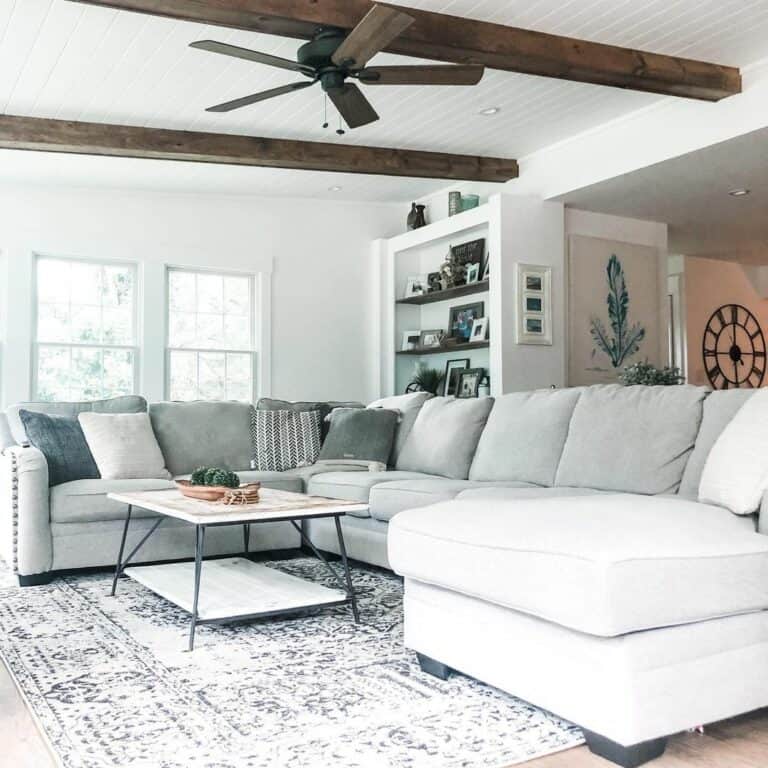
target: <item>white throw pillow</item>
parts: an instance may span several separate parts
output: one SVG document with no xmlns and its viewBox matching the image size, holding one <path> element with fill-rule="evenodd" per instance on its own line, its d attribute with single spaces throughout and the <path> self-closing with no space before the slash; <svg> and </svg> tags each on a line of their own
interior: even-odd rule
<svg viewBox="0 0 768 768">
<path fill-rule="evenodd" d="M 723 506 L 740 515 L 753 514 L 760 506 L 763 494 L 768 488 L 768 389 L 761 389 L 750 397 L 727 425 L 715 442 L 707 458 L 699 486 L 699 501 Z"/>
<path fill-rule="evenodd" d="M 79 414 L 78 418 L 89 447 L 103 479 L 169 479 L 171 475 L 165 465 L 165 460 L 153 431 L 149 415 L 145 413 L 127 414 L 110 414 L 86 412 Z"/>
</svg>

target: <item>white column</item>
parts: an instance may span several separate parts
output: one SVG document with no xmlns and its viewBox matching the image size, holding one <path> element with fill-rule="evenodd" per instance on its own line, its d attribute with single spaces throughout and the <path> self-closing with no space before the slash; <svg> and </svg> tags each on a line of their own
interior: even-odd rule
<svg viewBox="0 0 768 768">
<path fill-rule="evenodd" d="M 166 265 L 159 261 L 144 261 L 139 265 L 140 281 L 138 298 L 139 302 L 139 326 L 137 342 L 140 348 L 139 359 L 139 391 L 150 403 L 165 399 L 166 361 L 167 318 L 166 305 Z"/>
</svg>

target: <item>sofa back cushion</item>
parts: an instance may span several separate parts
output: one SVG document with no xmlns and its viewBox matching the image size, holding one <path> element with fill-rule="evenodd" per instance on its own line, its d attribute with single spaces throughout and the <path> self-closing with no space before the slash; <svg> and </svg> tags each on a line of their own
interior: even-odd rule
<svg viewBox="0 0 768 768">
<path fill-rule="evenodd" d="M 470 470 L 469 479 L 475 481 L 520 481 L 545 486 L 553 486 L 568 431 L 571 418 L 582 389 L 575 388 L 559 390 L 544 390 L 506 394 L 496 399 L 480 439 Z"/>
<path fill-rule="evenodd" d="M 21 403 L 8 407 L 7 416 L 11 432 L 17 444 L 29 441 L 18 411 L 23 410 L 57 416 L 61 416 L 76 420 L 79 414 L 83 412 L 110 413 L 138 413 L 147 411 L 147 402 L 143 397 L 131 395 L 96 401 L 68 402 L 33 402 Z"/>
<path fill-rule="evenodd" d="M 252 406 L 248 403 L 229 401 L 195 401 L 191 402 L 161 402 L 152 404 L 149 411 L 154 431 L 166 462 L 166 466 L 173 476 L 192 473 L 199 466 L 215 466 L 234 471 L 250 468 L 252 453 L 250 430 Z"/>
<path fill-rule="evenodd" d="M 391 455 L 389 461 L 390 466 L 396 466 L 399 455 L 423 405 L 432 395 L 425 392 L 415 392 L 402 395 L 382 398 L 369 404 L 368 408 L 372 409 L 381 408 L 399 411 L 400 416 L 397 426 Z"/>
<path fill-rule="evenodd" d="M 493 404 L 493 398 L 476 398 L 458 399 L 450 397 L 436 397 L 425 402 L 421 409 L 398 457 L 396 468 L 403 471 L 410 471 L 459 479 L 467 479 L 471 463 L 481 434 Z"/>
<path fill-rule="evenodd" d="M 364 408 L 364 404 L 357 402 L 333 401 L 289 401 L 265 397 L 259 399 L 256 405 L 256 410 L 277 411 L 296 411 L 300 412 L 315 411 L 320 412 L 321 434 L 323 440 L 327 436 L 330 425 L 327 418 L 332 410 L 336 408 Z"/>
<path fill-rule="evenodd" d="M 710 392 L 704 401 L 702 420 L 693 450 L 687 463 L 680 485 L 679 494 L 691 498 L 698 498 L 700 480 L 708 456 L 718 437 L 740 409 L 753 394 L 755 390 L 743 389 L 721 390 Z"/>
<path fill-rule="evenodd" d="M 702 405 L 707 391 L 702 387 L 681 386 L 641 386 L 600 385 L 584 389 L 575 407 L 563 453 L 556 476 L 556 485 L 645 494 L 673 493 L 678 489 L 684 469 L 695 442 L 702 416 Z"/>
<path fill-rule="evenodd" d="M 759 509 L 764 494 L 768 488 L 768 431 L 765 426 L 768 421 L 768 389 L 761 389 L 752 394 L 718 436 L 707 457 L 700 481 L 698 498 L 701 502 L 720 505 L 739 515 L 750 515 Z"/>
</svg>

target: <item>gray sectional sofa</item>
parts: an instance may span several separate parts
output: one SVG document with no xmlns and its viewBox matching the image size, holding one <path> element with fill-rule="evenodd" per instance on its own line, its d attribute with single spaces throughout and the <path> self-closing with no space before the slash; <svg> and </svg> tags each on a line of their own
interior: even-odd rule
<svg viewBox="0 0 768 768">
<path fill-rule="evenodd" d="M 158 403 L 148 407 L 154 428 L 171 473 L 183 477 L 200 464 L 218 463 L 274 487 L 364 502 L 370 508 L 342 520 L 349 556 L 397 571 L 405 580 L 405 643 L 418 653 L 424 670 L 443 677 L 458 669 L 581 724 L 592 750 L 628 767 L 660 755 L 667 734 L 768 705 L 768 536 L 768 515 L 738 516 L 721 507 L 697 502 L 699 481 L 712 446 L 752 391 L 713 392 L 695 387 L 596 387 L 507 394 L 495 399 L 456 400 L 416 394 L 374 404 L 403 411 L 389 472 L 320 465 L 282 473 L 250 473 L 249 406 L 233 403 Z M 104 498 L 112 489 L 165 487 L 164 481 L 79 481 L 49 489 L 45 461 L 36 449 L 13 444 L 4 448 L 0 468 L 0 514 L 2 554 L 23 580 L 33 581 L 59 569 L 114 563 L 124 510 Z M 168 527 L 142 555 L 147 560 L 192 556 L 193 544 L 189 530 Z M 285 523 L 260 531 L 255 549 L 298 547 L 298 535 Z M 308 534 L 321 550 L 336 551 L 335 529 L 326 520 L 309 521 Z M 207 545 L 208 554 L 239 552 L 239 532 L 221 528 Z M 10 411 L 12 437 L 5 443 L 22 441 Z"/>
</svg>

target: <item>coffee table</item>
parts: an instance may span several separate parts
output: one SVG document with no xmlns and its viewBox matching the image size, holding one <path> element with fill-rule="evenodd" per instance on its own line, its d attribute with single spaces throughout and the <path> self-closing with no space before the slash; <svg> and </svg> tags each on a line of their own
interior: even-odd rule
<svg viewBox="0 0 768 768">
<path fill-rule="evenodd" d="M 355 622 L 359 622 L 359 613 L 348 562 L 340 520 L 349 511 L 366 511 L 368 505 L 272 489 L 261 489 L 259 503 L 242 506 L 231 506 L 191 499 L 174 490 L 108 494 L 108 498 L 127 505 L 127 513 L 110 594 L 115 595 L 119 578 L 123 573 L 190 613 L 189 651 L 193 651 L 196 625 L 229 622 L 292 614 L 301 611 L 347 605 L 351 607 Z M 290 522 L 299 533 L 302 541 L 326 566 L 341 589 L 331 589 L 251 561 L 248 557 L 251 524 Z M 196 527 L 195 563 L 185 562 L 126 567 L 156 530 L 168 519 L 180 520 Z M 206 530 L 211 527 L 243 525 L 244 557 L 207 560 L 201 594 L 201 580 Z M 300 523 L 305 519 L 334 518 L 343 568 L 344 580 L 306 535 Z M 134 507 L 157 513 L 159 517 L 130 553 L 124 558 L 126 540 Z"/>
</svg>

